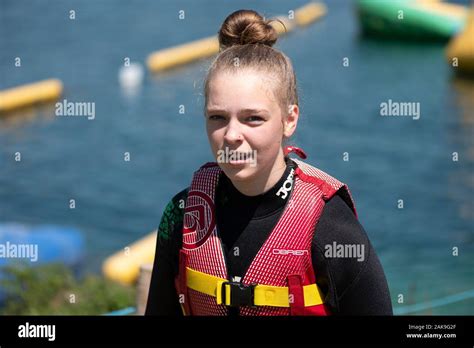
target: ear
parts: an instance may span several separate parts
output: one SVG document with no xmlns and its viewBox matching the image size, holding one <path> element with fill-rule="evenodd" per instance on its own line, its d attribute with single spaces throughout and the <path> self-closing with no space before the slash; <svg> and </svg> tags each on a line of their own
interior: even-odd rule
<svg viewBox="0 0 474 348">
<path fill-rule="evenodd" d="M 286 138 L 290 138 L 292 136 L 296 129 L 299 116 L 299 109 L 298 105 L 289 105 L 288 109 L 288 113 L 284 119 L 284 131 L 283 133 Z"/>
</svg>

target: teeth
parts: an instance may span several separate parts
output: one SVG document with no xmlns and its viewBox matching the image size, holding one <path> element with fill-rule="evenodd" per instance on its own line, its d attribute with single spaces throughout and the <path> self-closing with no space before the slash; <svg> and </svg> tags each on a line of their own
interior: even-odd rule
<svg viewBox="0 0 474 348">
<path fill-rule="evenodd" d="M 217 162 L 220 163 L 228 163 L 230 162 L 237 163 L 241 162 L 246 163 L 252 163 L 256 160 L 256 156 L 255 151 L 251 150 L 252 151 L 242 152 L 237 152 L 234 150 L 228 150 L 227 148 L 224 150 L 218 150 L 217 153 Z"/>
<path fill-rule="evenodd" d="M 236 156 L 237 159 L 240 160 L 246 160 L 248 157 L 248 153 L 237 153 Z"/>
</svg>

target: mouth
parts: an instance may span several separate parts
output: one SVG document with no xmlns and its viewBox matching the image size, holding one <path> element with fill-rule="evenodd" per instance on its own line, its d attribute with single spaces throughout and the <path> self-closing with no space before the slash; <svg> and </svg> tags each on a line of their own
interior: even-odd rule
<svg viewBox="0 0 474 348">
<path fill-rule="evenodd" d="M 235 164 L 239 165 L 247 163 L 253 159 L 253 154 L 250 152 L 237 152 L 229 159 L 229 163 L 231 164 Z"/>
<path fill-rule="evenodd" d="M 245 161 L 248 160 L 253 159 L 253 154 L 250 150 L 250 152 L 236 152 L 234 155 L 234 156 L 237 160 L 241 160 Z"/>
<path fill-rule="evenodd" d="M 249 151 L 245 152 L 241 151 L 230 150 L 229 151 L 227 147 L 225 150 L 218 150 L 218 162 L 222 163 L 226 163 L 232 165 L 238 165 L 240 166 L 247 163 L 253 163 L 255 160 L 255 151 Z"/>
</svg>

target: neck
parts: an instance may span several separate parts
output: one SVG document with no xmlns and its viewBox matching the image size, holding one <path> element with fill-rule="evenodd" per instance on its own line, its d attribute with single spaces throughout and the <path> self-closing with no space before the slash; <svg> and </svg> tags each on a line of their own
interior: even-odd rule
<svg viewBox="0 0 474 348">
<path fill-rule="evenodd" d="M 237 190 L 243 194 L 249 196 L 256 196 L 264 193 L 271 189 L 279 180 L 285 171 L 286 165 L 284 158 L 283 152 L 281 150 L 272 166 L 267 169 L 264 169 L 262 173 L 259 176 L 246 181 L 232 181 L 232 183 Z"/>
</svg>

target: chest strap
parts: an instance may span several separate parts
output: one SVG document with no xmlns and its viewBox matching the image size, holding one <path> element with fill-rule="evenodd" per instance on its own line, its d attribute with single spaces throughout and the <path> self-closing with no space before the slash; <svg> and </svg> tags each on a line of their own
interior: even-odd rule
<svg viewBox="0 0 474 348">
<path fill-rule="evenodd" d="M 194 270 L 186 266 L 187 287 L 193 290 L 215 297 L 217 304 L 223 304 L 229 306 L 261 306 L 290 307 L 290 300 L 291 302 L 290 292 L 288 287 L 284 287 L 264 285 L 246 285 L 236 282 L 230 282 L 226 279 L 214 276 Z M 316 283 L 303 286 L 304 304 L 305 307 L 319 305 L 323 303 L 323 295 Z"/>
</svg>

